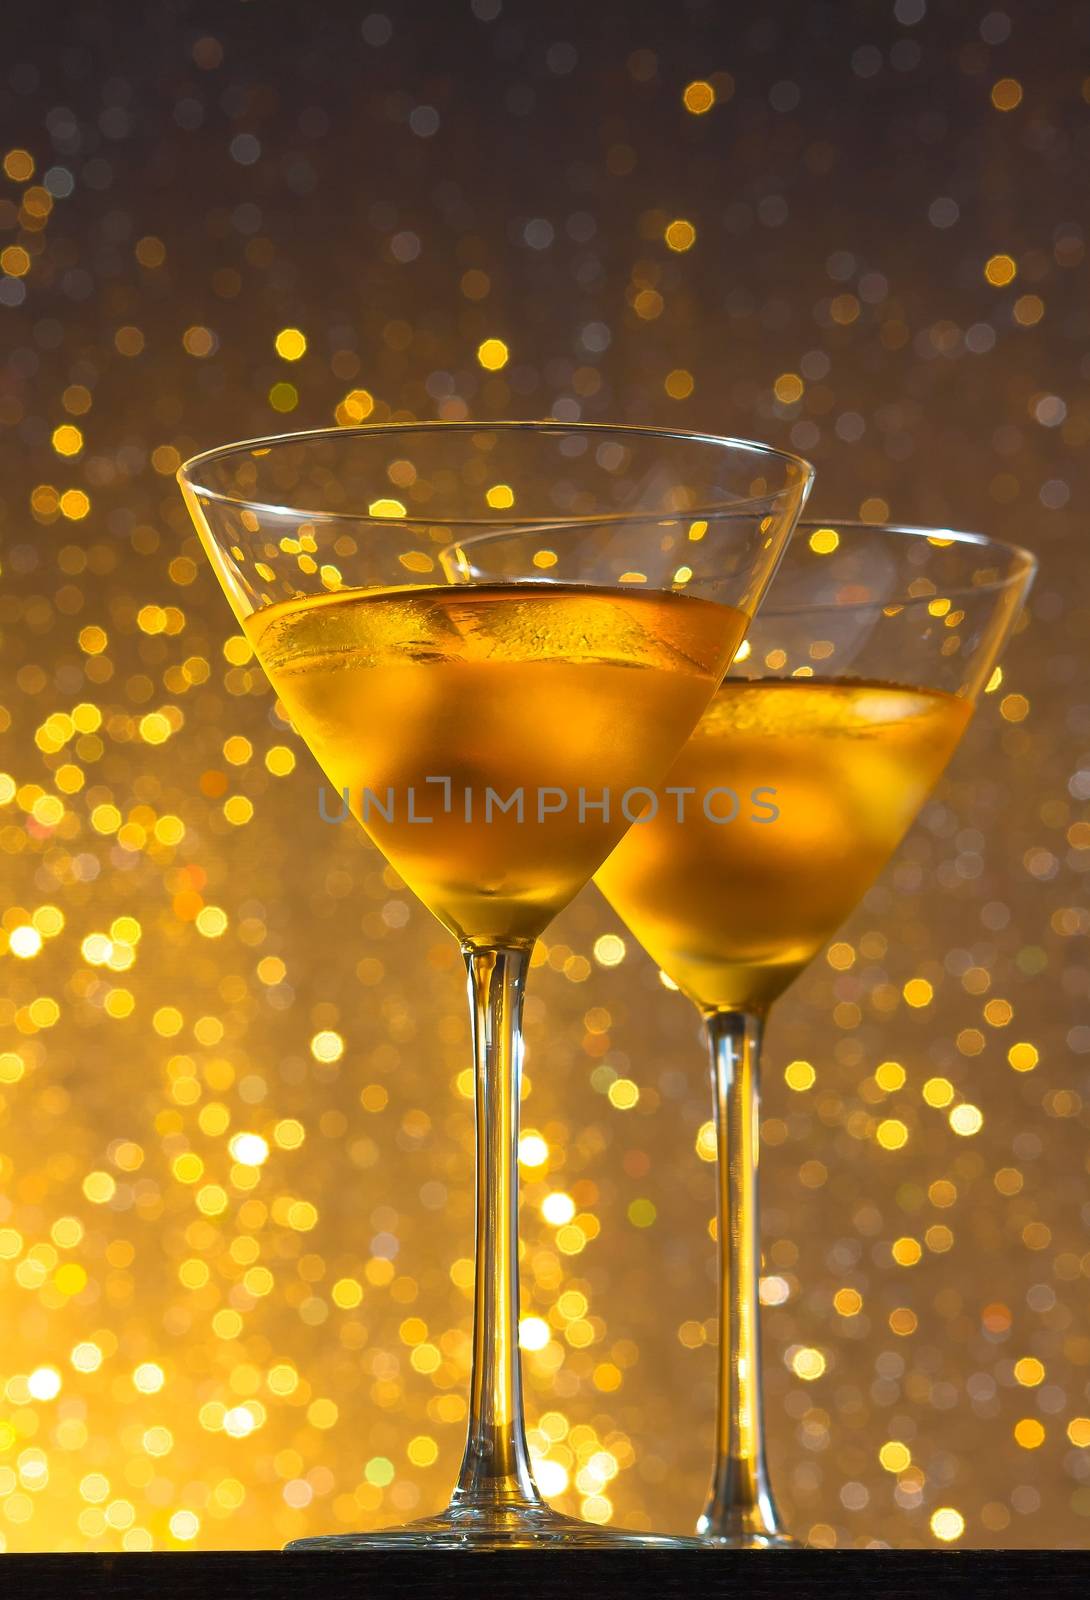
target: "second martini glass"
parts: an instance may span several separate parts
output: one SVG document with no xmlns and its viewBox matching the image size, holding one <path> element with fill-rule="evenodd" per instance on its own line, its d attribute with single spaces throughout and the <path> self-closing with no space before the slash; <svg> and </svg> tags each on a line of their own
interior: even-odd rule
<svg viewBox="0 0 1090 1600">
<path fill-rule="evenodd" d="M 475 1063 L 477 1149 L 475 1306 L 468 1437 L 459 1481 L 447 1511 L 406 1528 L 299 1541 L 289 1548 L 626 1546 L 677 1541 L 592 1526 L 552 1512 L 535 1486 L 525 1435 L 518 1344 L 517 1155 L 523 989 L 534 941 L 612 849 L 638 811 L 640 787 L 659 783 L 713 694 L 771 577 L 812 480 L 806 463 L 761 446 L 695 435 L 557 424 L 421 424 L 299 434 L 225 447 L 189 461 L 178 474 L 188 506 L 225 593 L 286 710 L 335 787 L 405 882 L 460 942 L 468 974 Z"/>
<path fill-rule="evenodd" d="M 970 533 L 841 523 L 800 525 L 763 608 L 724 684 L 670 773 L 670 793 L 693 796 L 685 822 L 663 804 L 654 820 L 634 826 L 596 875 L 596 883 L 653 958 L 706 1018 L 718 1154 L 719 1372 L 715 1467 L 698 1532 L 720 1545 L 751 1549 L 791 1545 L 769 1483 L 762 1418 L 759 1309 L 760 1236 L 757 1186 L 760 1047 L 766 1012 L 848 915 L 896 848 L 955 749 L 1030 586 L 1036 562 L 1023 551 Z"/>
</svg>

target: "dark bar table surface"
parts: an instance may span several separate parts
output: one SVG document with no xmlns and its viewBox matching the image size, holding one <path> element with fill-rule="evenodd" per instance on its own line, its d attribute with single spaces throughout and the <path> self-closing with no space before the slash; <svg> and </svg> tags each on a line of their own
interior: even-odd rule
<svg viewBox="0 0 1090 1600">
<path fill-rule="evenodd" d="M 218 1600 L 356 1600 L 372 1595 L 397 1600 L 487 1596 L 489 1600 L 606 1600 L 635 1593 L 700 1600 L 796 1600 L 800 1597 L 841 1597 L 863 1584 L 880 1600 L 911 1596 L 1024 1597 L 1037 1590 L 1050 1596 L 1084 1596 L 1090 1589 L 1090 1551 L 800 1551 L 784 1552 L 512 1552 L 470 1555 L 419 1552 L 285 1555 L 275 1552 L 231 1552 L 110 1555 L 10 1555 L 0 1557 L 0 1579 L 13 1600 Z"/>
</svg>

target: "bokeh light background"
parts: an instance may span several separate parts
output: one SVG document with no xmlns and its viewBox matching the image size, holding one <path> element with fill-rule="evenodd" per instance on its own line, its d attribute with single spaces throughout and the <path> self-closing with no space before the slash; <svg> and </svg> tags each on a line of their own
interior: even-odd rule
<svg viewBox="0 0 1090 1600">
<path fill-rule="evenodd" d="M 461 1455 L 468 1350 L 472 1139 L 461 966 L 453 945 L 357 832 L 318 820 L 318 776 L 255 669 L 188 526 L 172 475 L 185 455 L 231 438 L 337 421 L 555 415 L 730 431 L 796 447 L 819 466 L 816 511 L 973 526 L 1030 544 L 1043 561 L 1030 615 L 946 780 L 880 885 L 777 1010 L 764 1111 L 768 1418 L 776 1482 L 796 1532 L 819 1545 L 1079 1545 L 1090 1531 L 1090 1209 L 1087 1198 L 1090 780 L 1085 525 L 1090 321 L 1080 189 L 1090 155 L 1086 4 L 679 4 L 207 5 L 6 8 L 0 242 L 3 383 L 2 988 L 0 995 L 0 1529 L 9 1549 L 263 1547 L 297 1535 L 396 1521 L 442 1504 Z M 565 1508 L 639 1527 L 691 1527 L 708 1476 L 715 1344 L 706 1089 L 697 1023 L 589 890 L 550 929 L 528 1001 L 524 1302 L 528 1403 L 543 1483 Z"/>
</svg>

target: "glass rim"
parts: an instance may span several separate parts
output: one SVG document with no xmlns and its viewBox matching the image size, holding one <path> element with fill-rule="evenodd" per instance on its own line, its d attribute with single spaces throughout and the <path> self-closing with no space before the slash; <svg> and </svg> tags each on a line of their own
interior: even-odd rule
<svg viewBox="0 0 1090 1600">
<path fill-rule="evenodd" d="M 890 521 L 869 522 L 859 518 L 805 517 L 797 521 L 787 548 L 802 534 L 819 530 L 865 532 L 942 542 L 938 547 L 957 544 L 1000 552 L 1012 560 L 1011 570 L 992 581 L 980 585 L 961 584 L 927 595 L 892 595 L 884 599 L 816 602 L 785 606 L 775 605 L 775 576 L 770 584 L 768 594 L 758 613 L 759 618 L 795 616 L 810 611 L 865 610 L 928 604 L 937 597 L 954 598 L 993 594 L 1031 583 L 1039 569 L 1039 559 L 1025 547 L 978 532 L 952 528 Z"/>
<path fill-rule="evenodd" d="M 468 528 L 483 534 L 550 528 L 575 528 L 640 520 L 653 522 L 719 516 L 760 505 L 785 493 L 788 482 L 763 494 L 691 507 L 672 513 L 625 511 L 580 515 L 555 514 L 547 517 L 491 519 L 486 518 L 384 517 L 361 511 L 318 511 L 299 506 L 279 505 L 210 488 L 196 480 L 195 470 L 237 454 L 271 450 L 273 446 L 369 436 L 464 432 L 558 433 L 652 438 L 741 450 L 775 460 L 797 471 L 804 491 L 808 491 L 817 475 L 814 466 L 799 455 L 759 441 L 689 430 L 643 425 L 561 421 L 557 419 L 481 421 L 467 420 L 433 420 L 303 430 L 234 441 L 190 456 L 175 472 L 181 488 L 217 503 L 277 516 L 295 516 L 311 521 L 352 521 L 377 526 Z"/>
</svg>

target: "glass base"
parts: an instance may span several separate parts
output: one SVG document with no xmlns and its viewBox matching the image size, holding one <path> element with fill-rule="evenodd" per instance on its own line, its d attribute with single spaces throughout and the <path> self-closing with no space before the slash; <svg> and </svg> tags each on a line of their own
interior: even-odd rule
<svg viewBox="0 0 1090 1600">
<path fill-rule="evenodd" d="M 418 1520 L 405 1526 L 368 1532 L 309 1537 L 292 1541 L 284 1547 L 286 1552 L 341 1552 L 399 1550 L 496 1550 L 539 1548 L 611 1550 L 616 1549 L 712 1549 L 708 1541 L 692 1537 L 637 1532 L 605 1527 L 562 1515 L 547 1507 L 490 1508 L 451 1508 L 435 1517 Z"/>
<path fill-rule="evenodd" d="M 799 1549 L 805 1547 L 782 1527 L 779 1514 L 770 1494 L 764 1472 L 755 1473 L 756 1484 L 739 1483 L 733 1475 L 722 1481 L 717 1477 L 705 1508 L 697 1522 L 696 1533 L 701 1540 L 718 1549 Z"/>
<path fill-rule="evenodd" d="M 766 1533 L 748 1532 L 716 1534 L 709 1532 L 701 1534 L 699 1541 L 709 1548 L 721 1550 L 727 1549 L 736 1550 L 796 1550 L 804 1548 L 801 1542 L 784 1533 Z"/>
</svg>

